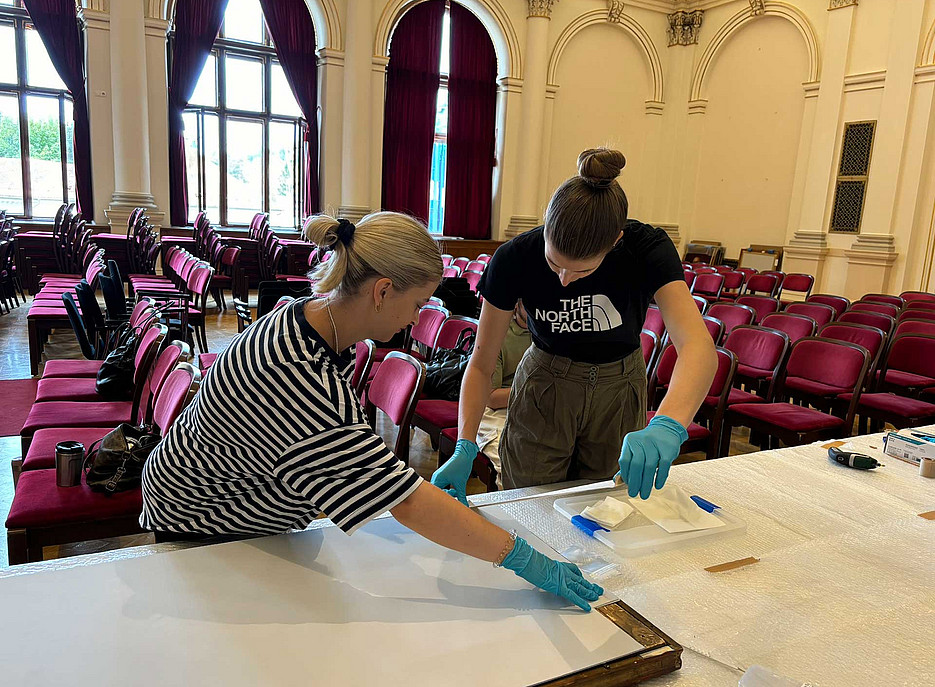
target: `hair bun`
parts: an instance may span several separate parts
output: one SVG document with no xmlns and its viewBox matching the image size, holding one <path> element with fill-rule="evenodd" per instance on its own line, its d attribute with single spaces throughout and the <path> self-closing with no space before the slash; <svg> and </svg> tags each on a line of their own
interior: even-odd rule
<svg viewBox="0 0 935 687">
<path fill-rule="evenodd" d="M 607 188 L 612 184 L 626 164 L 626 158 L 620 151 L 607 148 L 596 148 L 583 151 L 578 157 L 577 163 L 579 176 L 589 185 L 596 188 Z"/>
</svg>

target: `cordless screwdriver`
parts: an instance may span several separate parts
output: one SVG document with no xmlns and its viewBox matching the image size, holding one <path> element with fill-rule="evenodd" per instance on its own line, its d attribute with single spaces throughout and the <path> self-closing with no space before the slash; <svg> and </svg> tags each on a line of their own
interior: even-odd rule
<svg viewBox="0 0 935 687">
<path fill-rule="evenodd" d="M 870 470 L 884 465 L 872 457 L 868 455 L 855 452 L 843 451 L 836 447 L 830 447 L 828 451 L 829 457 L 844 466 L 861 470 Z"/>
</svg>

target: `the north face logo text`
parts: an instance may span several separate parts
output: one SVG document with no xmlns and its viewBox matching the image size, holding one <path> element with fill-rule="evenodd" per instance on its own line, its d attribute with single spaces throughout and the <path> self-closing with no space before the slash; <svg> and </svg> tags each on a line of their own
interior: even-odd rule
<svg viewBox="0 0 935 687">
<path fill-rule="evenodd" d="M 545 310 L 537 308 L 534 314 L 535 319 L 549 324 L 553 333 L 576 332 L 595 332 L 608 331 L 622 325 L 622 318 L 608 297 L 602 294 L 592 295 L 587 295 L 571 299 L 560 299 L 561 310 Z"/>
</svg>

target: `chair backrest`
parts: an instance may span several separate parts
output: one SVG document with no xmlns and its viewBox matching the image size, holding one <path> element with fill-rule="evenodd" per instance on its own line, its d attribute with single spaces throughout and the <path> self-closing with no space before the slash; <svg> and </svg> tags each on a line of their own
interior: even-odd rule
<svg viewBox="0 0 935 687">
<path fill-rule="evenodd" d="M 358 342 L 355 346 L 355 365 L 351 381 L 351 385 L 358 398 L 362 398 L 365 385 L 374 361 L 375 345 L 371 339 L 366 339 Z"/>
<path fill-rule="evenodd" d="M 489 264 L 490 260 L 492 259 L 492 255 L 491 254 L 481 253 L 477 258 L 477 260 L 482 262 L 485 264 Z"/>
<path fill-rule="evenodd" d="M 904 306 L 904 311 L 913 310 L 935 310 L 935 302 L 918 300 L 908 302 Z"/>
<path fill-rule="evenodd" d="M 456 277 L 460 276 L 460 271 L 457 267 L 451 266 L 447 266 L 443 268 L 442 278 L 447 278 Z"/>
<path fill-rule="evenodd" d="M 702 318 L 706 328 L 711 336 L 715 345 L 719 345 L 724 334 L 725 329 L 725 325 L 718 319 L 708 315 L 703 315 Z"/>
<path fill-rule="evenodd" d="M 127 303 L 122 281 L 115 261 L 109 260 L 107 267 L 107 271 L 101 275 L 99 282 L 104 300 L 108 318 L 114 320 L 124 319 L 127 314 Z"/>
<path fill-rule="evenodd" d="M 469 262 L 465 268 L 465 271 L 477 271 L 482 273 L 486 267 L 487 263 L 476 259 Z"/>
<path fill-rule="evenodd" d="M 749 277 L 745 285 L 744 294 L 765 294 L 773 298 L 778 291 L 780 281 L 778 276 L 774 274 L 758 273 Z"/>
<path fill-rule="evenodd" d="M 383 411 L 394 425 L 399 427 L 396 444 L 395 452 L 398 459 L 408 462 L 408 440 L 409 426 L 424 383 L 425 367 L 412 356 L 396 351 L 389 353 L 379 366 L 367 392 L 368 403 Z"/>
<path fill-rule="evenodd" d="M 895 319 L 889 316 L 883 314 L 864 311 L 851 311 L 849 310 L 840 315 L 837 321 L 846 322 L 853 322 L 867 325 L 879 328 L 889 335 L 893 331 L 895 324 Z"/>
<path fill-rule="evenodd" d="M 918 309 L 913 305 L 902 311 L 897 319 L 897 322 L 908 319 L 916 319 L 935 320 L 935 310 L 925 309 Z"/>
<path fill-rule="evenodd" d="M 813 275 L 802 273 L 788 273 L 782 280 L 780 290 L 780 295 L 788 291 L 804 294 L 806 298 L 810 295 L 815 279 Z"/>
<path fill-rule="evenodd" d="M 214 269 L 206 263 L 201 263 L 194 269 L 193 269 L 186 282 L 187 288 L 196 299 L 207 295 L 211 279 L 214 273 Z"/>
<path fill-rule="evenodd" d="M 766 315 L 779 310 L 780 304 L 779 300 L 768 296 L 746 295 L 737 297 L 736 301 L 738 304 L 745 305 L 754 310 L 755 314 L 755 322 L 759 322 Z M 755 278 L 761 275 L 754 275 Z"/>
<path fill-rule="evenodd" d="M 735 354 L 729 350 L 721 347 L 716 347 L 718 367 L 706 396 L 721 399 L 726 403 L 726 399 L 732 385 L 738 362 Z M 657 394 L 671 383 L 678 356 L 676 348 L 673 344 L 669 344 L 662 351 L 649 386 L 649 399 L 651 403 Z"/>
<path fill-rule="evenodd" d="M 753 324 L 756 317 L 756 313 L 751 307 L 740 304 L 729 302 L 715 302 L 708 307 L 707 316 L 713 317 L 719 320 L 724 324 L 725 334 L 729 333 L 735 326 Z"/>
<path fill-rule="evenodd" d="M 871 357 L 871 370 L 875 370 L 878 366 L 884 350 L 887 337 L 887 333 L 876 327 L 855 323 L 835 321 L 826 325 L 819 330 L 819 336 L 823 338 L 849 342 L 857 344 L 867 349 Z M 935 326 L 932 331 L 935 333 Z"/>
<path fill-rule="evenodd" d="M 787 334 L 791 342 L 795 342 L 802 338 L 814 336 L 817 329 L 817 324 L 815 320 L 807 316 L 783 312 L 781 313 L 772 313 L 764 317 L 760 324 L 765 327 L 779 330 Z"/>
<path fill-rule="evenodd" d="M 787 304 L 783 312 L 794 314 L 804 315 L 813 319 L 820 327 L 832 321 L 835 317 L 835 310 L 830 306 L 819 303 L 799 302 Z"/>
<path fill-rule="evenodd" d="M 696 277 L 695 272 L 689 269 L 683 269 L 683 273 L 685 282 L 691 292 Z"/>
<path fill-rule="evenodd" d="M 907 291 L 900 294 L 900 297 L 907 303 L 915 301 L 922 301 L 935 302 L 935 293 L 916 291 Z"/>
<path fill-rule="evenodd" d="M 759 272 L 755 268 L 745 267 L 738 267 L 735 271 L 741 272 L 744 276 L 744 283 L 749 280 L 750 277 L 758 273 Z"/>
<path fill-rule="evenodd" d="M 138 300 L 130 314 L 129 319 L 130 325 L 134 327 L 139 326 L 144 319 L 148 316 L 152 309 L 154 304 L 152 300 L 148 298 L 142 298 Z"/>
<path fill-rule="evenodd" d="M 201 372 L 189 363 L 180 363 L 170 372 L 155 399 L 152 415 L 152 424 L 159 428 L 160 432 L 164 435 L 166 431 L 182 411 L 194 398 L 200 386 L 201 378 Z"/>
<path fill-rule="evenodd" d="M 150 366 L 168 333 L 167 326 L 157 323 L 152 323 L 142 333 L 134 358 L 135 369 L 134 374 L 134 383 L 138 384 L 150 374 Z"/>
<path fill-rule="evenodd" d="M 771 373 L 770 390 L 766 398 L 772 398 L 772 390 L 786 357 L 789 346 L 788 336 L 783 332 L 750 325 L 742 325 L 734 328 L 727 337 L 723 347 L 733 352 L 736 356 L 739 364 L 761 371 L 767 371 Z"/>
<path fill-rule="evenodd" d="M 849 309 L 854 310 L 880 313 L 895 317 L 899 316 L 900 308 L 894 305 L 885 303 L 877 302 L 858 301 L 852 304 Z"/>
<path fill-rule="evenodd" d="M 746 277 L 743 273 L 737 270 L 732 270 L 728 271 L 722 272 L 724 278 L 723 291 L 737 292 L 743 285 Z"/>
<path fill-rule="evenodd" d="M 713 267 L 707 266 L 702 266 L 700 267 L 696 267 L 693 271 L 697 274 L 695 275 L 714 274 L 718 271 Z"/>
<path fill-rule="evenodd" d="M 449 267 L 452 263 L 454 259 L 452 255 L 448 254 L 442 254 L 443 267 Z"/>
<path fill-rule="evenodd" d="M 96 297 L 94 290 L 90 287 L 86 281 L 82 280 L 75 286 L 75 293 L 78 300 L 89 339 L 92 343 L 96 341 L 97 337 L 103 335 L 104 325 L 104 316 Z"/>
<path fill-rule="evenodd" d="M 766 275 L 771 275 L 776 276 L 778 280 L 777 289 L 777 294 L 779 289 L 781 289 L 785 280 L 786 275 L 783 271 L 777 270 L 767 270 L 760 273 Z"/>
<path fill-rule="evenodd" d="M 709 305 L 709 301 L 701 296 L 697 295 L 692 295 L 693 299 L 700 313 L 703 314 L 705 313 Z"/>
<path fill-rule="evenodd" d="M 467 270 L 461 275 L 467 282 L 471 290 L 472 291 L 476 292 L 478 284 L 482 276 L 481 272 L 471 270 Z"/>
<path fill-rule="evenodd" d="M 72 327 L 79 345 L 81 351 L 85 358 L 92 360 L 97 357 L 97 353 L 88 336 L 86 326 L 72 295 L 66 292 L 62 294 L 62 299 L 67 316 Z"/>
<path fill-rule="evenodd" d="M 453 260 L 451 264 L 459 268 L 463 272 L 471 261 L 468 257 L 458 257 Z"/>
<path fill-rule="evenodd" d="M 653 332 L 661 342 L 666 332 L 666 326 L 660 310 L 657 306 L 651 304 L 648 306 L 642 327 L 644 329 Z"/>
<path fill-rule="evenodd" d="M 426 305 L 421 308 L 418 323 L 412 327 L 410 335 L 411 340 L 420 343 L 429 348 L 433 347 L 435 340 L 442 325 L 446 319 L 450 316 L 450 312 L 445 308 L 432 305 Z"/>
<path fill-rule="evenodd" d="M 645 366 L 649 376 L 651 376 L 654 369 L 655 361 L 660 349 L 661 342 L 658 336 L 653 332 L 644 328 L 640 333 L 641 341 L 641 348 Z"/>
<path fill-rule="evenodd" d="M 931 335 L 935 335 L 935 320 L 927 319 L 920 319 L 906 318 L 899 321 L 896 325 L 894 336 L 905 334 L 913 333 Z"/>
<path fill-rule="evenodd" d="M 719 297 L 723 289 L 725 278 L 722 274 L 715 273 L 698 273 L 695 279 L 694 284 L 693 293 L 715 297 Z"/>
<path fill-rule="evenodd" d="M 253 321 L 252 316 L 252 311 L 248 303 L 234 297 L 233 301 L 238 322 L 238 333 L 243 332 L 247 327 L 251 325 Z"/>
<path fill-rule="evenodd" d="M 154 399 L 158 397 L 163 385 L 171 372 L 181 362 L 190 362 L 192 358 L 191 348 L 187 342 L 176 340 L 165 346 L 155 359 L 148 378 L 143 386 L 144 393 L 140 403 L 141 408 L 144 412 L 145 423 L 152 422 L 152 415 L 154 407 Z"/>
<path fill-rule="evenodd" d="M 439 329 L 432 347 L 432 352 L 442 349 L 455 349 L 459 338 L 464 330 L 471 330 L 476 334 L 480 323 L 477 319 L 464 316 L 453 315 L 447 318 L 443 323 Z"/>
<path fill-rule="evenodd" d="M 823 384 L 856 392 L 861 388 L 870 362 L 869 351 L 861 346 L 853 343 L 818 337 L 809 337 L 795 342 L 792 346 L 783 379 L 790 377 L 796 377 Z"/>
<path fill-rule="evenodd" d="M 883 375 L 888 370 L 896 370 L 926 377 L 935 377 L 935 336 L 916 333 L 908 333 L 894 337 L 888 349 L 881 369 Z"/>
<path fill-rule="evenodd" d="M 864 302 L 876 302 L 885 303 L 896 306 L 897 308 L 901 308 L 905 305 L 905 301 L 901 297 L 889 294 L 869 293 L 863 296 L 860 300 Z"/>
</svg>

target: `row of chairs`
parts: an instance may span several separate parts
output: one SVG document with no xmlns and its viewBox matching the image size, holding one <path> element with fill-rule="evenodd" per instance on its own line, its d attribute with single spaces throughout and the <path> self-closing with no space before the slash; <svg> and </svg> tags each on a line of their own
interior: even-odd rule
<svg viewBox="0 0 935 687">
<path fill-rule="evenodd" d="M 750 268 L 717 272 L 712 267 L 710 272 L 684 269 L 685 281 L 692 293 L 711 301 L 726 299 L 734 299 L 746 295 L 760 295 L 781 300 L 784 295 L 795 294 L 799 300 L 810 297 L 814 282 L 814 277 L 808 274 L 800 273 L 787 274 L 776 271 L 757 273 Z"/>
<path fill-rule="evenodd" d="M 481 254 L 474 260 L 464 257 L 455 258 L 448 254 L 443 254 L 443 278 L 461 277 L 466 280 L 471 291 L 476 293 L 479 282 L 492 256 L 488 254 Z"/>
<path fill-rule="evenodd" d="M 159 235 L 154 226 L 149 223 L 149 218 L 145 214 L 145 209 L 137 206 L 128 217 L 127 249 L 128 274 L 155 274 L 157 262 L 162 247 Z"/>
<path fill-rule="evenodd" d="M 143 332 L 136 354 L 132 401 L 106 402 L 93 393 L 99 361 L 73 360 L 49 361 L 39 382 L 37 399 L 30 411 L 22 430 L 23 458 L 13 464 L 15 493 L 6 523 L 10 564 L 43 560 L 43 547 L 92 539 L 141 533 L 138 520 L 142 507 L 142 496 L 139 488 L 107 495 L 91 491 L 84 482 L 76 487 L 63 488 L 56 485 L 54 462 L 55 446 L 59 441 L 74 440 L 89 446 L 121 423 L 142 424 L 163 434 L 197 392 L 202 374 L 190 364 L 191 350 L 187 342 L 167 340 L 169 327 L 157 321 L 151 305 L 142 300 L 131 319 Z"/>
</svg>

